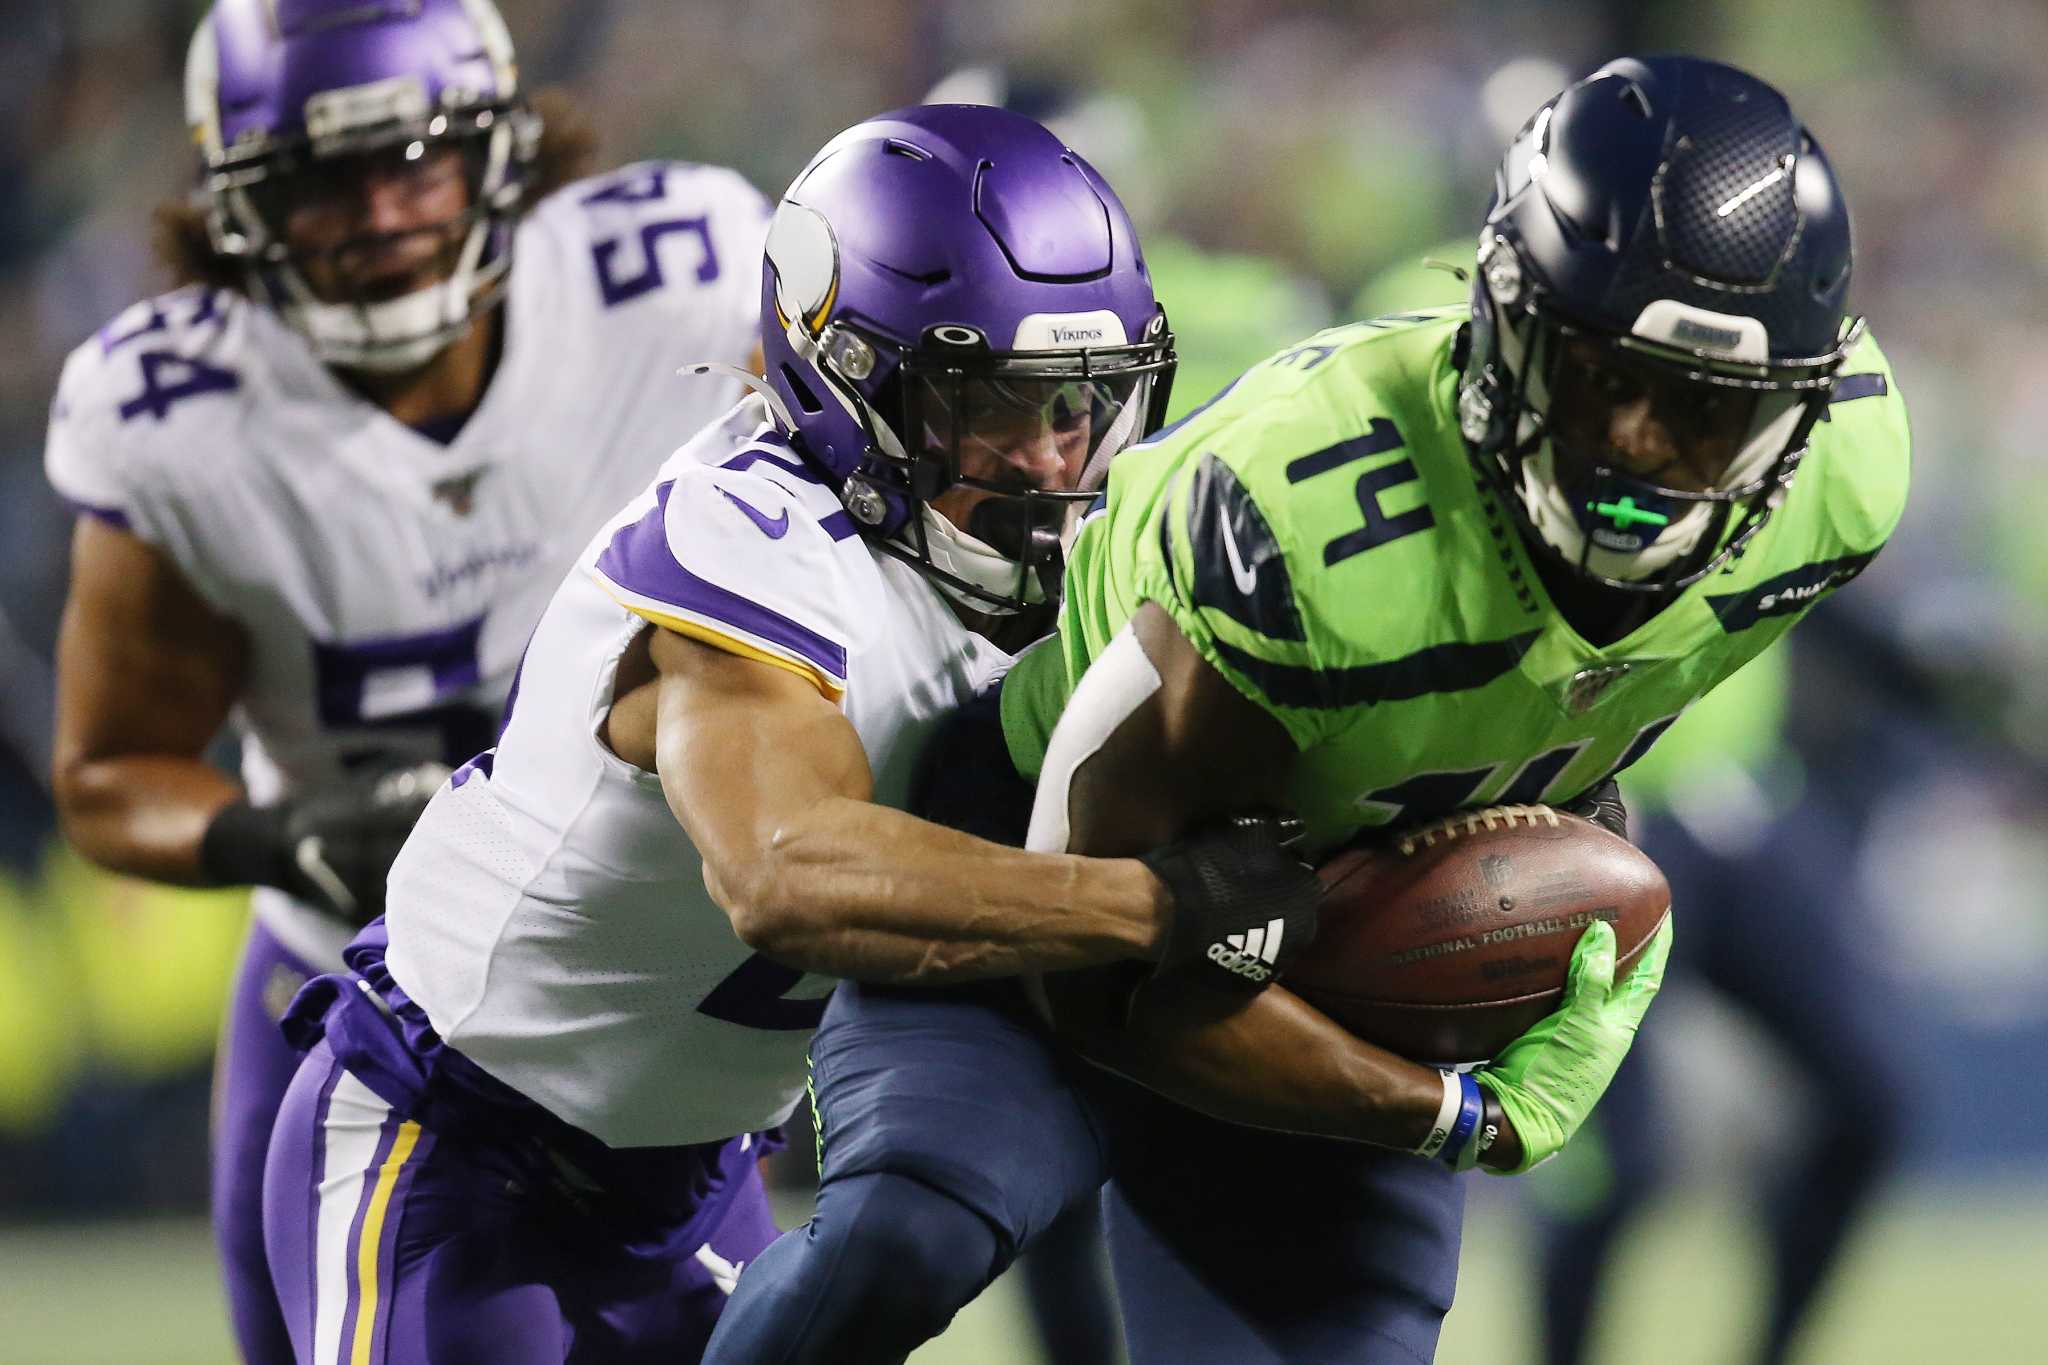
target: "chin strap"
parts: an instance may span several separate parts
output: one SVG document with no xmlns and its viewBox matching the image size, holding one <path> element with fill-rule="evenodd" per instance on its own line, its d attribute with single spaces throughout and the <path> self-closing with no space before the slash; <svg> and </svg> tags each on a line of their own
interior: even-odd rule
<svg viewBox="0 0 2048 1365">
<path fill-rule="evenodd" d="M 1023 593 L 1027 607 L 1046 600 L 1044 585 L 1017 562 L 957 526 L 929 504 L 919 502 L 923 525 L 924 557 L 939 572 L 995 594 Z M 1011 615 L 1020 608 L 999 605 L 956 588 L 942 579 L 934 579 L 935 586 L 949 597 L 987 615 Z"/>
<path fill-rule="evenodd" d="M 796 424 L 781 396 L 760 376 L 741 367 L 724 362 L 706 361 L 688 364 L 678 369 L 675 374 L 683 377 L 721 375 L 734 379 L 763 398 L 778 422 L 786 432 L 795 432 Z"/>
<path fill-rule="evenodd" d="M 369 305 L 328 304 L 314 300 L 293 271 L 284 276 L 294 300 L 281 305 L 279 311 L 306 339 L 323 364 L 376 373 L 398 373 L 421 367 L 466 332 L 483 310 L 472 306 L 470 272 L 460 270 L 455 277 L 401 297 Z"/>
</svg>

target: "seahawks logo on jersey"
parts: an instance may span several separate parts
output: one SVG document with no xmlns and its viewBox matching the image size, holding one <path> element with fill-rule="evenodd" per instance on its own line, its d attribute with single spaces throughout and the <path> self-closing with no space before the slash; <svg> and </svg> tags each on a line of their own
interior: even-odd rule
<svg viewBox="0 0 2048 1365">
<path fill-rule="evenodd" d="M 1624 661 L 1580 670 L 1571 677 L 1564 690 L 1563 707 L 1567 714 L 1577 716 L 1588 710 L 1616 683 L 1632 670 L 1633 663 Z"/>
</svg>

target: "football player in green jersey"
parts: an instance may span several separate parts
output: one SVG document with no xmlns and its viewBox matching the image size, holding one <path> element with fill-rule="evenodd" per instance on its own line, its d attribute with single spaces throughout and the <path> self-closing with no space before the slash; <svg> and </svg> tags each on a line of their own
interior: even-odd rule
<svg viewBox="0 0 2048 1365">
<path fill-rule="evenodd" d="M 1479 805 L 1579 799 L 1645 752 L 1666 725 L 1870 561 L 1902 511 L 1909 441 L 1887 363 L 1845 307 L 1851 254 L 1847 210 L 1827 159 L 1775 90 L 1741 71 L 1692 58 L 1615 61 L 1540 109 L 1507 152 L 1479 247 L 1471 308 L 1386 317 L 1326 331 L 1263 362 L 1204 408 L 1117 459 L 1106 500 L 1072 545 L 1059 636 L 1021 658 L 999 694 L 1008 754 L 1037 787 L 1031 847 L 1141 854 L 1204 822 L 1262 805 L 1296 812 L 1317 855 L 1366 829 Z M 1466 1077 L 1409 1063 L 1353 1038 L 1281 986 L 1226 999 L 1211 985 L 1109 972 L 1045 980 L 1039 1002 L 1091 1071 L 1048 1045 L 1030 1010 L 985 990 L 940 996 L 842 986 L 812 1047 L 823 1167 L 817 1217 L 767 1251 L 742 1279 L 707 1358 L 750 1361 L 893 1360 L 938 1328 L 1060 1210 L 1088 1199 L 1100 1184 L 1133 1361 L 1429 1360 L 1455 1280 L 1462 1192 L 1452 1168 L 1528 1169 L 1568 1141 L 1620 1063 L 1661 976 L 1669 929 L 1618 983 L 1611 932 L 1596 924 L 1579 943 L 1560 1011 Z"/>
<path fill-rule="evenodd" d="M 1628 774 L 1631 833 L 1667 874 L 1675 903 L 1687 907 L 1685 944 L 1672 958 L 1667 988 L 1684 973 L 1746 1016 L 1803 1081 L 1817 1116 L 1763 1170 L 1757 1221 L 1769 1251 L 1763 1322 L 1752 1360 L 1784 1361 L 1811 1306 L 1896 1155 L 1910 1103 L 1899 1087 L 1868 1085 L 1897 1026 L 1896 1010 L 1852 943 L 1867 925 L 1867 909 L 1839 875 L 1861 823 L 1842 809 L 1870 787 L 1858 771 L 1821 771 L 1802 783 L 1784 731 L 1792 682 L 1790 649 L 1770 649 L 1752 660 L 1683 715 Z M 1653 1065 L 1636 1049 L 1617 1071 L 1591 1123 L 1533 1188 L 1545 1359 L 1553 1365 L 1579 1365 L 1590 1358 L 1595 1309 L 1619 1289 L 1607 1273 L 1615 1240 L 1682 1175 L 1660 1135 L 1666 1102 Z M 1460 296 L 1445 262 L 1461 254 L 1453 244 L 1437 247 L 1374 278 L 1357 296 L 1351 313 L 1366 316 L 1446 305 Z M 1775 952 L 1752 951 L 1767 938 Z"/>
</svg>

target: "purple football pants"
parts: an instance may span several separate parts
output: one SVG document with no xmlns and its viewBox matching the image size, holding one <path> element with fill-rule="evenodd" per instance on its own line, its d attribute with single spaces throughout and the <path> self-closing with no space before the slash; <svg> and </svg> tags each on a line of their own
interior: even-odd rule
<svg viewBox="0 0 2048 1365">
<path fill-rule="evenodd" d="M 296 1359 L 302 1365 L 541 1365 L 696 1361 L 739 1273 L 776 1235 L 758 1170 L 751 1162 L 721 1219 L 692 1254 L 650 1256 L 607 1235 L 601 1220 L 586 1221 L 529 1188 L 530 1170 L 488 1144 L 448 1137 L 402 1116 L 339 1063 L 324 1040 L 306 1056 L 280 1110 L 269 1160 L 265 1220 L 270 1261 Z"/>
<path fill-rule="evenodd" d="M 290 1365 L 293 1355 L 265 1256 L 262 1194 L 265 1163 L 275 1116 L 303 1057 L 281 1035 L 278 1020 L 300 987 L 320 970 L 284 948 L 260 923 L 251 924 L 223 1028 L 215 1065 L 212 1133 L 211 1212 L 233 1332 L 246 1365 Z"/>
</svg>

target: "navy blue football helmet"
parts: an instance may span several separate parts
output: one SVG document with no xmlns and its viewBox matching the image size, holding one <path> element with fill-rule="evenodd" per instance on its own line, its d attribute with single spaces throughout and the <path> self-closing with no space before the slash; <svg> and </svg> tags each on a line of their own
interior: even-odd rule
<svg viewBox="0 0 2048 1365">
<path fill-rule="evenodd" d="M 1505 154 L 1478 249 L 1471 341 L 1459 391 L 1460 427 L 1482 471 L 1503 494 L 1531 539 L 1585 579 L 1618 590 L 1669 593 L 1698 580 L 1744 547 L 1782 495 L 1862 326 L 1844 313 L 1852 256 L 1849 212 L 1826 156 L 1776 89 L 1733 67 L 1686 56 L 1614 60 L 1537 110 Z"/>
</svg>

